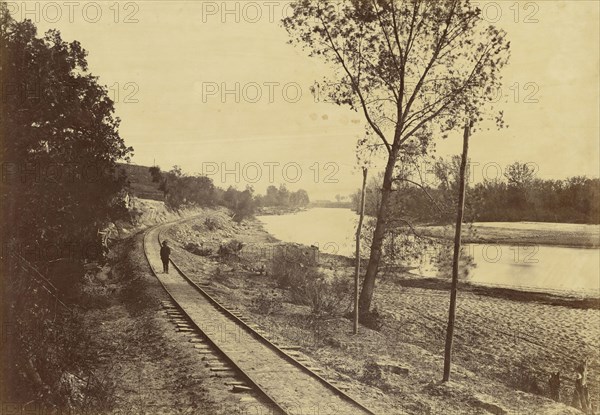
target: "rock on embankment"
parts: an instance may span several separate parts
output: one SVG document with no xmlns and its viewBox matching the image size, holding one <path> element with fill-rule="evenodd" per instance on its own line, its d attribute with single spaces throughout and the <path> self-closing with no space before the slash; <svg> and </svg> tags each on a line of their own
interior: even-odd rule
<svg viewBox="0 0 600 415">
<path fill-rule="evenodd" d="M 113 239 L 122 239 L 134 233 L 158 224 L 177 220 L 199 214 L 203 211 L 201 208 L 184 208 L 176 211 L 168 208 L 163 201 L 135 198 L 130 199 L 128 205 L 131 220 L 127 221 L 120 220 L 110 224 L 102 231 Z"/>
<path fill-rule="evenodd" d="M 200 246 L 209 246 L 213 248 L 224 242 L 237 237 L 242 233 L 245 227 L 239 224 L 235 224 L 226 210 L 222 208 L 218 209 L 201 211 L 202 215 L 199 219 L 193 223 L 184 223 L 173 229 L 173 236 L 177 242 L 184 246 L 189 243 L 196 244 Z"/>
</svg>

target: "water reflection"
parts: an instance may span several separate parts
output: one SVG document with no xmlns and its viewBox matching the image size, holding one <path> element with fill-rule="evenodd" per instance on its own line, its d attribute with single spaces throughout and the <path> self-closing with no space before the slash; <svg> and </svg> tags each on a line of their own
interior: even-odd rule
<svg viewBox="0 0 600 415">
<path fill-rule="evenodd" d="M 475 264 L 470 277 L 471 281 L 478 284 L 502 286 L 514 288 L 552 291 L 557 290 L 600 295 L 600 249 L 573 248 L 549 246 L 506 245 L 488 244 L 470 244 L 465 246 L 466 252 L 472 256 Z M 357 217 L 350 209 L 338 209 L 316 208 L 294 214 L 260 217 L 267 231 L 277 238 L 283 241 L 319 246 L 322 252 L 335 253 L 347 256 L 354 256 L 354 233 L 356 229 Z M 414 272 L 427 276 L 436 276 L 439 272 L 426 260 L 424 265 Z M 582 225 L 565 225 L 565 227 Z M 521 224 L 510 224 L 515 227 Z"/>
</svg>

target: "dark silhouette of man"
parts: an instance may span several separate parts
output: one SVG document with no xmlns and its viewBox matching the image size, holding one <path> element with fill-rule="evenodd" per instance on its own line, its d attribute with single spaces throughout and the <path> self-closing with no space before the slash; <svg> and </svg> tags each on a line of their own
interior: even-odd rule
<svg viewBox="0 0 600 415">
<path fill-rule="evenodd" d="M 171 253 L 171 249 L 168 245 L 168 241 L 165 240 L 162 246 L 160 251 L 160 255 L 163 265 L 163 272 L 168 274 L 169 272 L 169 258 Z"/>
</svg>

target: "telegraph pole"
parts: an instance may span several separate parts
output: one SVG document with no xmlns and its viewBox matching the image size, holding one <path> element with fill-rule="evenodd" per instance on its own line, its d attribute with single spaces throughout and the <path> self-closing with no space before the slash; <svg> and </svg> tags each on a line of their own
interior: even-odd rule
<svg viewBox="0 0 600 415">
<path fill-rule="evenodd" d="M 467 163 L 469 139 L 472 123 L 467 121 L 464 128 L 463 149 L 460 170 L 460 181 L 454 244 L 454 249 L 452 271 L 452 279 L 450 303 L 445 348 L 443 381 L 446 382 L 450 379 L 453 336 L 455 321 L 456 304 L 458 280 L 459 263 L 461 243 L 461 231 L 464 214 L 464 205 L 466 182 L 465 175 Z"/>
<path fill-rule="evenodd" d="M 354 292 L 355 296 L 354 301 L 354 318 L 353 333 L 358 335 L 359 317 L 359 291 L 360 269 L 361 258 L 360 257 L 360 244 L 362 225 L 364 217 L 365 201 L 365 195 L 367 176 L 368 170 L 366 166 L 362 168 L 363 177 L 362 188 L 361 190 L 360 211 L 359 221 L 356 233 L 356 254 L 355 271 Z"/>
</svg>

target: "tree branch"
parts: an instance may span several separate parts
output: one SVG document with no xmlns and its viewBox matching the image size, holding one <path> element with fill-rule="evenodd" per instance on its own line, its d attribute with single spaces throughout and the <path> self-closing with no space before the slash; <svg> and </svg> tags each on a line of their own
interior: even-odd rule
<svg viewBox="0 0 600 415">
<path fill-rule="evenodd" d="M 338 49 L 335 44 L 327 27 L 321 15 L 319 18 L 323 26 L 325 32 L 333 50 L 338 58 L 344 70 L 350 79 L 352 83 L 353 88 L 355 92 L 359 97 L 363 111 L 368 123 L 375 132 L 381 139 L 384 143 L 389 152 L 391 152 L 391 147 L 384 134 L 379 128 L 373 121 L 370 115 L 364 98 L 359 86 L 353 76 L 346 64 Z"/>
<path fill-rule="evenodd" d="M 452 98 L 459 96 L 470 83 L 477 69 L 480 65 L 483 59 L 489 51 L 489 47 L 486 48 L 473 68 L 469 76 L 465 81 L 461 87 L 457 90 L 446 96 L 449 100 L 437 110 L 430 115 L 426 117 L 417 124 L 417 126 L 404 135 L 404 137 L 401 142 L 405 141 L 421 128 L 428 122 L 439 115 L 442 111 L 446 109 L 450 103 L 452 103 Z M 408 128 L 410 124 L 406 124 L 404 127 L 403 133 Z"/>
<path fill-rule="evenodd" d="M 408 114 L 413 103 L 421 89 L 424 81 L 427 75 L 438 58 L 440 52 L 445 39 L 454 14 L 457 1 L 455 0 L 453 3 L 446 20 L 446 25 L 442 34 L 436 44 L 436 47 L 429 62 L 423 72 L 410 98 L 406 105 L 404 113 L 404 118 L 406 118 L 406 114 Z"/>
<path fill-rule="evenodd" d="M 444 212 L 437 202 L 431 195 L 428 191 L 426 187 L 419 183 L 409 179 L 397 177 L 393 179 L 394 182 L 403 181 L 414 185 L 418 187 L 424 192 L 440 213 L 444 214 L 447 212 Z"/>
</svg>

